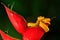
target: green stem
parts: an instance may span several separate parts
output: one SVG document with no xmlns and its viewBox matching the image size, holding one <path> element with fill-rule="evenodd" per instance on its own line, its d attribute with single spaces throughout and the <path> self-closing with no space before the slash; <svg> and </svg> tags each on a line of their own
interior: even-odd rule
<svg viewBox="0 0 60 40">
<path fill-rule="evenodd" d="M 10 9 L 12 10 L 14 6 L 15 2 L 12 3 L 14 4 L 12 4 Z"/>
</svg>

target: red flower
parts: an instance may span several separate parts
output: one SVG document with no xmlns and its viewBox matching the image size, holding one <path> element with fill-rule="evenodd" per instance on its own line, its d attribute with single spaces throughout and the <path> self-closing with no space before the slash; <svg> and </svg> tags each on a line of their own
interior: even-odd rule
<svg viewBox="0 0 60 40">
<path fill-rule="evenodd" d="M 8 17 L 10 20 L 13 26 L 16 30 L 18 33 L 22 34 L 22 40 L 41 40 L 41 39 L 44 34 L 44 33 L 49 31 L 49 28 L 47 26 L 49 25 L 50 21 L 48 18 L 44 18 L 43 16 L 43 18 L 40 16 L 37 21 L 36 23 L 31 23 L 33 24 L 29 23 L 27 24 L 26 20 L 20 15 L 15 12 L 11 10 L 7 7 L 4 5 L 5 9 L 7 13 Z M 4 40 L 9 38 L 9 40 L 15 40 L 9 37 L 4 33 L 0 30 L 0 33 L 3 39 Z M 42 18 L 42 19 L 41 20 L 41 18 Z M 30 26 L 30 27 L 29 28 L 29 26 Z"/>
<path fill-rule="evenodd" d="M 3 32 L 4 31 L 0 30 L 0 34 L 1 34 L 3 40 L 16 40 L 16 38 L 11 37 Z"/>
</svg>

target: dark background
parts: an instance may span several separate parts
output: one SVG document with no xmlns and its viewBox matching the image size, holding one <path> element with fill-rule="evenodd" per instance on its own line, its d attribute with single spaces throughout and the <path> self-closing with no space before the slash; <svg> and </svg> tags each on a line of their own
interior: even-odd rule
<svg viewBox="0 0 60 40">
<path fill-rule="evenodd" d="M 27 22 L 31 22 L 29 21 L 34 22 L 35 22 L 37 17 L 39 16 L 43 16 L 51 18 L 55 17 L 57 17 L 51 20 L 51 25 L 49 26 L 50 30 L 49 32 L 45 34 L 41 40 L 60 40 L 60 0 L 0 0 L 0 2 L 2 2 L 8 6 L 8 4 L 10 4 L 9 9 L 10 7 L 11 6 L 13 2 L 15 2 L 14 6 L 12 10 L 18 13 L 24 17 L 27 21 Z M 20 38 L 21 40 L 22 36 L 21 35 L 16 32 L 16 31 L 12 26 L 12 25 L 9 20 L 5 10 L 2 4 L 0 4 L 0 29 L 2 30 L 9 35 L 13 37 Z M 0 35 L 0 40 L 2 40 L 1 36 Z M 8 29 L 8 33 L 4 31 L 7 31 Z M 13 31 L 12 32 L 12 30 L 13 30 Z"/>
</svg>

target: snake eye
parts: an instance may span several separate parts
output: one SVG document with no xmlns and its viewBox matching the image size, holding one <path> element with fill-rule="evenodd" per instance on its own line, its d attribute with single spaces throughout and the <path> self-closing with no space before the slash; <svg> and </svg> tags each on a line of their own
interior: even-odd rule
<svg viewBox="0 0 60 40">
<path fill-rule="evenodd" d="M 50 20 L 51 22 L 50 18 L 46 18 L 43 20 L 41 20 L 45 23 L 50 24 Z"/>
</svg>

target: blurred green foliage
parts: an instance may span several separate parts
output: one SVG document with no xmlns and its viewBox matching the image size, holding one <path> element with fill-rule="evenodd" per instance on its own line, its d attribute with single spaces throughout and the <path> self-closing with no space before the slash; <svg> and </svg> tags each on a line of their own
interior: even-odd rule
<svg viewBox="0 0 60 40">
<path fill-rule="evenodd" d="M 5 1 L 1 0 L 0 1 L 1 2 L 2 2 L 8 6 L 8 4 L 10 4 L 9 9 L 14 1 L 15 3 L 13 8 L 13 12 L 14 11 L 18 13 L 24 17 L 27 21 L 28 22 L 33 21 L 31 22 L 35 22 L 36 18 L 39 16 L 43 16 L 52 18 L 53 17 L 57 17 L 51 20 L 51 25 L 49 26 L 50 30 L 50 31 L 43 36 L 42 40 L 60 40 L 60 0 L 3 0 Z M 0 4 L 0 29 L 2 30 L 9 35 L 14 37 L 22 39 L 21 38 L 23 37 L 21 35 L 16 32 L 16 31 L 12 26 L 12 25 L 9 20 L 5 10 L 2 4 Z M 4 31 L 7 31 L 8 29 L 8 33 Z M 3 40 L 1 38 L 0 36 L 0 40 Z M 13 31 L 12 32 L 12 30 L 13 30 Z"/>
</svg>

